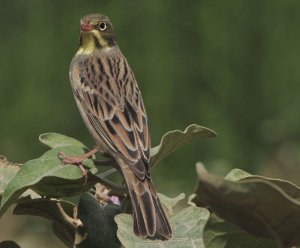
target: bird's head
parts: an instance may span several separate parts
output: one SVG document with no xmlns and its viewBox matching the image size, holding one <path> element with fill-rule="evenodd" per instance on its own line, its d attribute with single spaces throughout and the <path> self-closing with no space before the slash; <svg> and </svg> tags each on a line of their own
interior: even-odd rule
<svg viewBox="0 0 300 248">
<path fill-rule="evenodd" d="M 85 16 L 81 19 L 80 24 L 80 47 L 78 53 L 88 54 L 96 51 L 104 49 L 108 49 L 116 45 L 115 35 L 111 21 L 108 17 L 100 14 L 92 14 Z"/>
</svg>

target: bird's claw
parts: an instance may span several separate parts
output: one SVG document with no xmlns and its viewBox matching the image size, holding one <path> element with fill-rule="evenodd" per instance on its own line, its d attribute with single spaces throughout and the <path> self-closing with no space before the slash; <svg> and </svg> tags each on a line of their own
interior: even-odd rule
<svg viewBox="0 0 300 248">
<path fill-rule="evenodd" d="M 59 152 L 58 157 L 58 158 L 62 160 L 62 164 L 66 165 L 67 164 L 75 165 L 78 166 L 82 173 L 82 177 L 83 176 L 85 180 L 84 181 L 84 186 L 87 182 L 87 177 L 88 177 L 86 169 L 83 167 L 83 163 L 81 162 L 86 158 L 74 157 L 68 156 L 63 153 L 65 152 Z"/>
</svg>

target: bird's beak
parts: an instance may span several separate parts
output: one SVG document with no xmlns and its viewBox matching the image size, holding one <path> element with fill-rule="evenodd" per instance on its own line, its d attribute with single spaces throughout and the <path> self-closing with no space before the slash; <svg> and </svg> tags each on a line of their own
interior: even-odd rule
<svg viewBox="0 0 300 248">
<path fill-rule="evenodd" d="M 89 23 L 83 22 L 80 23 L 80 28 L 81 32 L 89 32 L 93 29 L 93 25 Z"/>
</svg>

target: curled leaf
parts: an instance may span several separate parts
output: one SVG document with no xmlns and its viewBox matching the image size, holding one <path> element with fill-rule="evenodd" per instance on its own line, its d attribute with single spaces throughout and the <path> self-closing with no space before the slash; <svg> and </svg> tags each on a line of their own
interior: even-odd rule
<svg viewBox="0 0 300 248">
<path fill-rule="evenodd" d="M 203 237 L 204 243 L 206 248 L 220 248 L 218 247 L 227 248 L 237 248 L 241 247 L 246 248 L 273 248 L 277 246 L 274 240 L 262 238 L 259 238 L 250 234 L 235 226 L 227 222 L 213 214 L 209 218 L 204 228 Z"/>
<path fill-rule="evenodd" d="M 84 179 L 81 171 L 77 166 L 69 165 L 63 165 L 61 161 L 58 157 L 58 153 L 62 151 L 71 156 L 80 155 L 85 153 L 84 148 L 76 146 L 68 146 L 66 147 L 58 147 L 48 151 L 38 158 L 25 163 L 13 178 L 7 185 L 4 191 L 1 203 L 0 215 L 4 213 L 8 207 L 16 201 L 27 189 L 31 189 L 43 196 L 59 197 L 64 196 L 69 196 L 77 194 L 86 190 L 96 182 L 90 181 L 84 186 Z M 85 165 L 89 168 L 93 168 L 93 161 L 87 159 Z"/>
<path fill-rule="evenodd" d="M 235 182 L 211 175 L 207 173 L 202 165 L 198 164 L 197 168 L 199 179 L 196 191 L 196 197 L 192 200 L 197 206 L 209 205 L 212 210 L 218 215 L 224 219 L 259 237 L 268 238 L 273 238 L 279 247 L 287 247 L 300 244 L 300 202 L 293 198 L 277 184 L 270 180 L 260 177 L 245 177 L 240 180 Z"/>
<path fill-rule="evenodd" d="M 52 227 L 53 231 L 63 243 L 69 247 L 73 247 L 75 236 L 74 230 L 74 226 L 70 224 L 70 220 L 73 215 L 73 210 L 75 206 L 71 203 L 66 201 L 46 198 L 36 199 L 31 201 L 19 203 L 15 208 L 13 213 L 16 215 L 29 215 L 42 217 L 47 219 L 52 222 Z"/>
<path fill-rule="evenodd" d="M 151 153 L 150 166 L 152 167 L 156 165 L 160 161 L 178 149 L 186 145 L 197 141 L 203 138 L 216 137 L 216 133 L 208 128 L 196 125 L 197 124 L 193 124 L 189 126 L 183 131 L 177 130 L 167 132 L 162 138 L 159 145 L 151 149 Z"/>
<path fill-rule="evenodd" d="M 63 147 L 68 146 L 72 146 L 85 147 L 84 144 L 77 140 L 71 137 L 66 136 L 61 134 L 55 133 L 43 133 L 45 134 L 41 134 L 39 137 L 40 142 L 50 147 L 51 148 Z"/>
<path fill-rule="evenodd" d="M 160 193 L 158 193 L 159 198 L 163 205 L 168 211 L 169 215 L 173 215 L 173 208 L 177 205 L 179 201 L 183 200 L 185 198 L 185 194 L 183 193 L 179 194 L 178 196 L 174 198 L 170 198 Z"/>
<path fill-rule="evenodd" d="M 11 179 L 16 175 L 20 168 L 20 165 L 15 163 L 8 162 L 5 156 L 0 155 L 0 200 L 5 188 Z"/>
<path fill-rule="evenodd" d="M 20 248 L 20 246 L 16 243 L 13 241 L 3 241 L 1 242 L 0 243 L 0 248 Z"/>
<path fill-rule="evenodd" d="M 191 206 L 186 208 L 185 208 L 171 217 L 170 222 L 173 232 L 173 237 L 169 240 L 164 241 L 158 240 L 150 240 L 148 239 L 144 240 L 135 236 L 132 229 L 133 223 L 131 215 L 127 214 L 120 214 L 115 217 L 115 221 L 117 222 L 118 226 L 118 230 L 117 235 L 120 241 L 124 247 L 128 248 L 132 247 L 171 248 L 177 247 L 194 248 L 204 248 L 202 236 L 203 229 L 206 222 L 209 216 L 208 210 L 201 208 Z"/>
<path fill-rule="evenodd" d="M 83 227 L 80 234 L 86 234 L 86 239 L 77 245 L 78 248 L 88 248 L 109 247 L 114 248 L 121 247 L 116 235 L 117 230 L 117 226 L 114 220 L 115 216 L 120 213 L 120 206 L 113 204 L 109 204 L 105 206 L 101 206 L 94 196 L 88 193 L 83 193 L 80 199 L 78 210 L 78 217 L 83 221 Z"/>
</svg>

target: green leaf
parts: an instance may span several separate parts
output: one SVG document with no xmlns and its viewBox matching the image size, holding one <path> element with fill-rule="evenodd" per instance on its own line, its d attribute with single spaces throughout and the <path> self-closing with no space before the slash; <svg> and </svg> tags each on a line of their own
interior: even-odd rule
<svg viewBox="0 0 300 248">
<path fill-rule="evenodd" d="M 195 124 L 192 124 L 183 131 L 178 130 L 170 131 L 163 136 L 159 145 L 151 149 L 151 153 L 150 166 L 152 167 L 156 165 L 160 161 L 171 154 L 173 152 L 182 147 L 186 145 L 197 141 L 203 138 L 212 137 L 216 136 L 215 132 L 205 127 L 199 126 Z"/>
<path fill-rule="evenodd" d="M 16 215 L 28 215 L 39 216 L 47 219 L 52 221 L 52 227 L 53 231 L 64 244 L 69 247 L 73 247 L 75 238 L 74 228 L 66 222 L 60 208 L 58 206 L 58 202 L 68 216 L 73 216 L 73 210 L 75 206 L 69 202 L 61 200 L 52 199 L 46 198 L 48 199 L 42 198 L 44 199 L 37 199 L 27 202 L 19 203 L 15 208 L 13 213 Z"/>
<path fill-rule="evenodd" d="M 25 202 L 30 201 L 36 199 L 38 199 L 43 198 L 41 196 L 34 191 L 30 189 L 28 189 L 23 193 L 21 193 L 23 194 L 19 197 L 18 202 Z"/>
<path fill-rule="evenodd" d="M 287 247 L 300 244 L 300 202 L 291 197 L 287 192 L 279 187 L 275 182 L 279 180 L 270 180 L 260 177 L 254 177 L 244 178 L 239 181 L 235 182 L 230 181 L 208 174 L 202 166 L 198 164 L 197 168 L 199 179 L 196 191 L 196 197 L 192 200 L 198 206 L 209 205 L 212 210 L 218 215 L 224 219 L 238 226 L 254 235 L 265 238 L 273 238 L 279 247 Z M 292 184 L 283 184 L 292 187 Z"/>
<path fill-rule="evenodd" d="M 15 163 L 8 162 L 5 156 L 0 155 L 0 200 L 5 188 L 11 179 L 16 175 L 20 168 L 20 165 Z"/>
<path fill-rule="evenodd" d="M 13 241 L 3 241 L 1 242 L 0 243 L 0 248 L 20 248 L 20 246 L 16 243 Z"/>
<path fill-rule="evenodd" d="M 169 215 L 173 215 L 173 208 L 177 205 L 179 201 L 183 200 L 185 198 L 185 194 L 183 193 L 179 194 L 178 196 L 174 198 L 170 198 L 160 193 L 158 193 L 159 198 L 164 207 L 166 208 L 169 214 Z"/>
<path fill-rule="evenodd" d="M 300 188 L 296 185 L 288 181 L 279 179 L 262 177 L 263 176 L 250 176 L 246 178 L 239 180 L 242 182 L 246 182 L 249 180 L 260 180 L 265 181 L 277 186 L 282 190 L 294 200 L 297 200 L 300 204 Z"/>
<path fill-rule="evenodd" d="M 53 233 L 57 236 L 60 241 L 65 244 L 66 247 L 74 247 L 75 239 L 74 229 L 70 228 L 67 227 L 66 224 L 59 222 L 53 222 L 52 225 L 52 229 Z M 84 238 L 85 237 L 81 238 L 84 239 Z"/>
<path fill-rule="evenodd" d="M 231 181 L 240 181 L 252 179 L 258 179 L 266 181 L 276 185 L 279 187 L 286 193 L 291 197 L 296 200 L 300 200 L 300 187 L 288 181 L 280 179 L 270 178 L 265 177 L 256 175 L 252 175 L 240 169 L 233 169 L 226 175 L 224 179 Z"/>
<path fill-rule="evenodd" d="M 77 140 L 71 137 L 66 136 L 61 134 L 55 133 L 43 133 L 45 134 L 41 134 L 39 137 L 40 142 L 50 147 L 51 148 L 63 147 L 68 146 L 76 146 L 85 148 L 84 144 Z"/>
<path fill-rule="evenodd" d="M 213 214 L 209 218 L 204 228 L 203 237 L 204 243 L 206 248 L 241 248 L 239 247 L 248 248 L 273 248 L 277 246 L 274 240 L 262 238 L 259 238 L 250 234 L 227 222 Z"/>
<path fill-rule="evenodd" d="M 85 193 L 81 196 L 78 208 L 78 217 L 83 223 L 82 235 L 86 233 L 87 234 L 86 239 L 76 246 L 79 248 L 89 248 L 108 247 L 115 248 L 120 247 L 120 243 L 116 235 L 117 231 L 117 226 L 114 220 L 115 216 L 120 213 L 120 206 L 113 204 L 109 204 L 105 206 L 101 206 L 94 196 L 88 193 Z"/>
<path fill-rule="evenodd" d="M 29 188 L 40 194 L 40 195 L 52 197 L 70 196 L 78 194 L 85 191 L 92 186 L 96 182 L 89 180 L 85 186 L 84 183 L 84 179 L 81 171 L 77 166 L 71 165 L 63 165 L 61 161 L 58 157 L 59 152 L 63 151 L 66 154 L 72 156 L 85 154 L 85 150 L 81 147 L 75 146 L 69 146 L 65 147 L 60 147 L 52 149 L 43 154 L 41 157 L 27 162 L 23 165 L 15 177 L 9 182 L 4 191 L 1 203 L 0 215 L 4 213 L 8 207 L 16 201 L 20 196 L 24 192 Z M 89 169 L 94 167 L 92 160 L 89 159 L 85 160 L 85 164 Z"/>
<path fill-rule="evenodd" d="M 115 219 L 118 225 L 118 230 L 117 235 L 123 246 L 130 248 L 132 247 L 159 248 L 174 248 L 178 247 L 191 248 L 204 248 L 202 237 L 203 228 L 209 216 L 208 210 L 201 208 L 191 206 L 184 209 L 175 215 L 170 218 L 170 223 L 173 231 L 173 235 L 171 239 L 166 241 L 156 240 L 150 240 L 148 239 L 144 240 L 135 236 L 133 232 L 133 225 L 132 216 L 128 214 L 121 214 L 116 216 Z"/>
<path fill-rule="evenodd" d="M 224 178 L 224 179 L 235 182 L 242 179 L 246 178 L 250 176 L 252 176 L 252 175 L 240 169 L 234 169 L 230 171 Z"/>
<path fill-rule="evenodd" d="M 43 217 L 52 221 L 52 225 L 53 231 L 64 244 L 68 247 L 73 247 L 75 242 L 77 248 L 115 247 L 119 247 L 120 243 L 116 236 L 117 230 L 117 226 L 114 220 L 115 216 L 120 213 L 120 206 L 112 204 L 107 205 L 103 207 L 98 202 L 95 197 L 88 193 L 83 193 L 80 198 L 77 220 L 80 220 L 84 225 L 77 230 L 66 221 L 66 217 L 62 213 L 61 209 L 57 205 L 59 202 L 64 211 L 69 217 L 73 216 L 73 210 L 75 206 L 69 202 L 60 200 L 60 201 L 53 199 L 39 199 L 24 203 L 19 203 L 14 210 L 14 214 L 21 215 L 26 214 Z"/>
<path fill-rule="evenodd" d="M 13 214 L 18 215 L 30 215 L 42 217 L 54 222 L 60 222 L 64 223 L 65 222 L 62 218 L 60 210 L 57 206 L 57 204 L 60 204 L 66 213 L 71 216 L 73 215 L 73 210 L 76 206 L 69 202 L 63 200 L 59 200 L 51 198 L 40 198 L 38 199 L 34 199 L 29 202 L 25 202 L 19 203 L 17 205 L 14 209 Z"/>
</svg>

